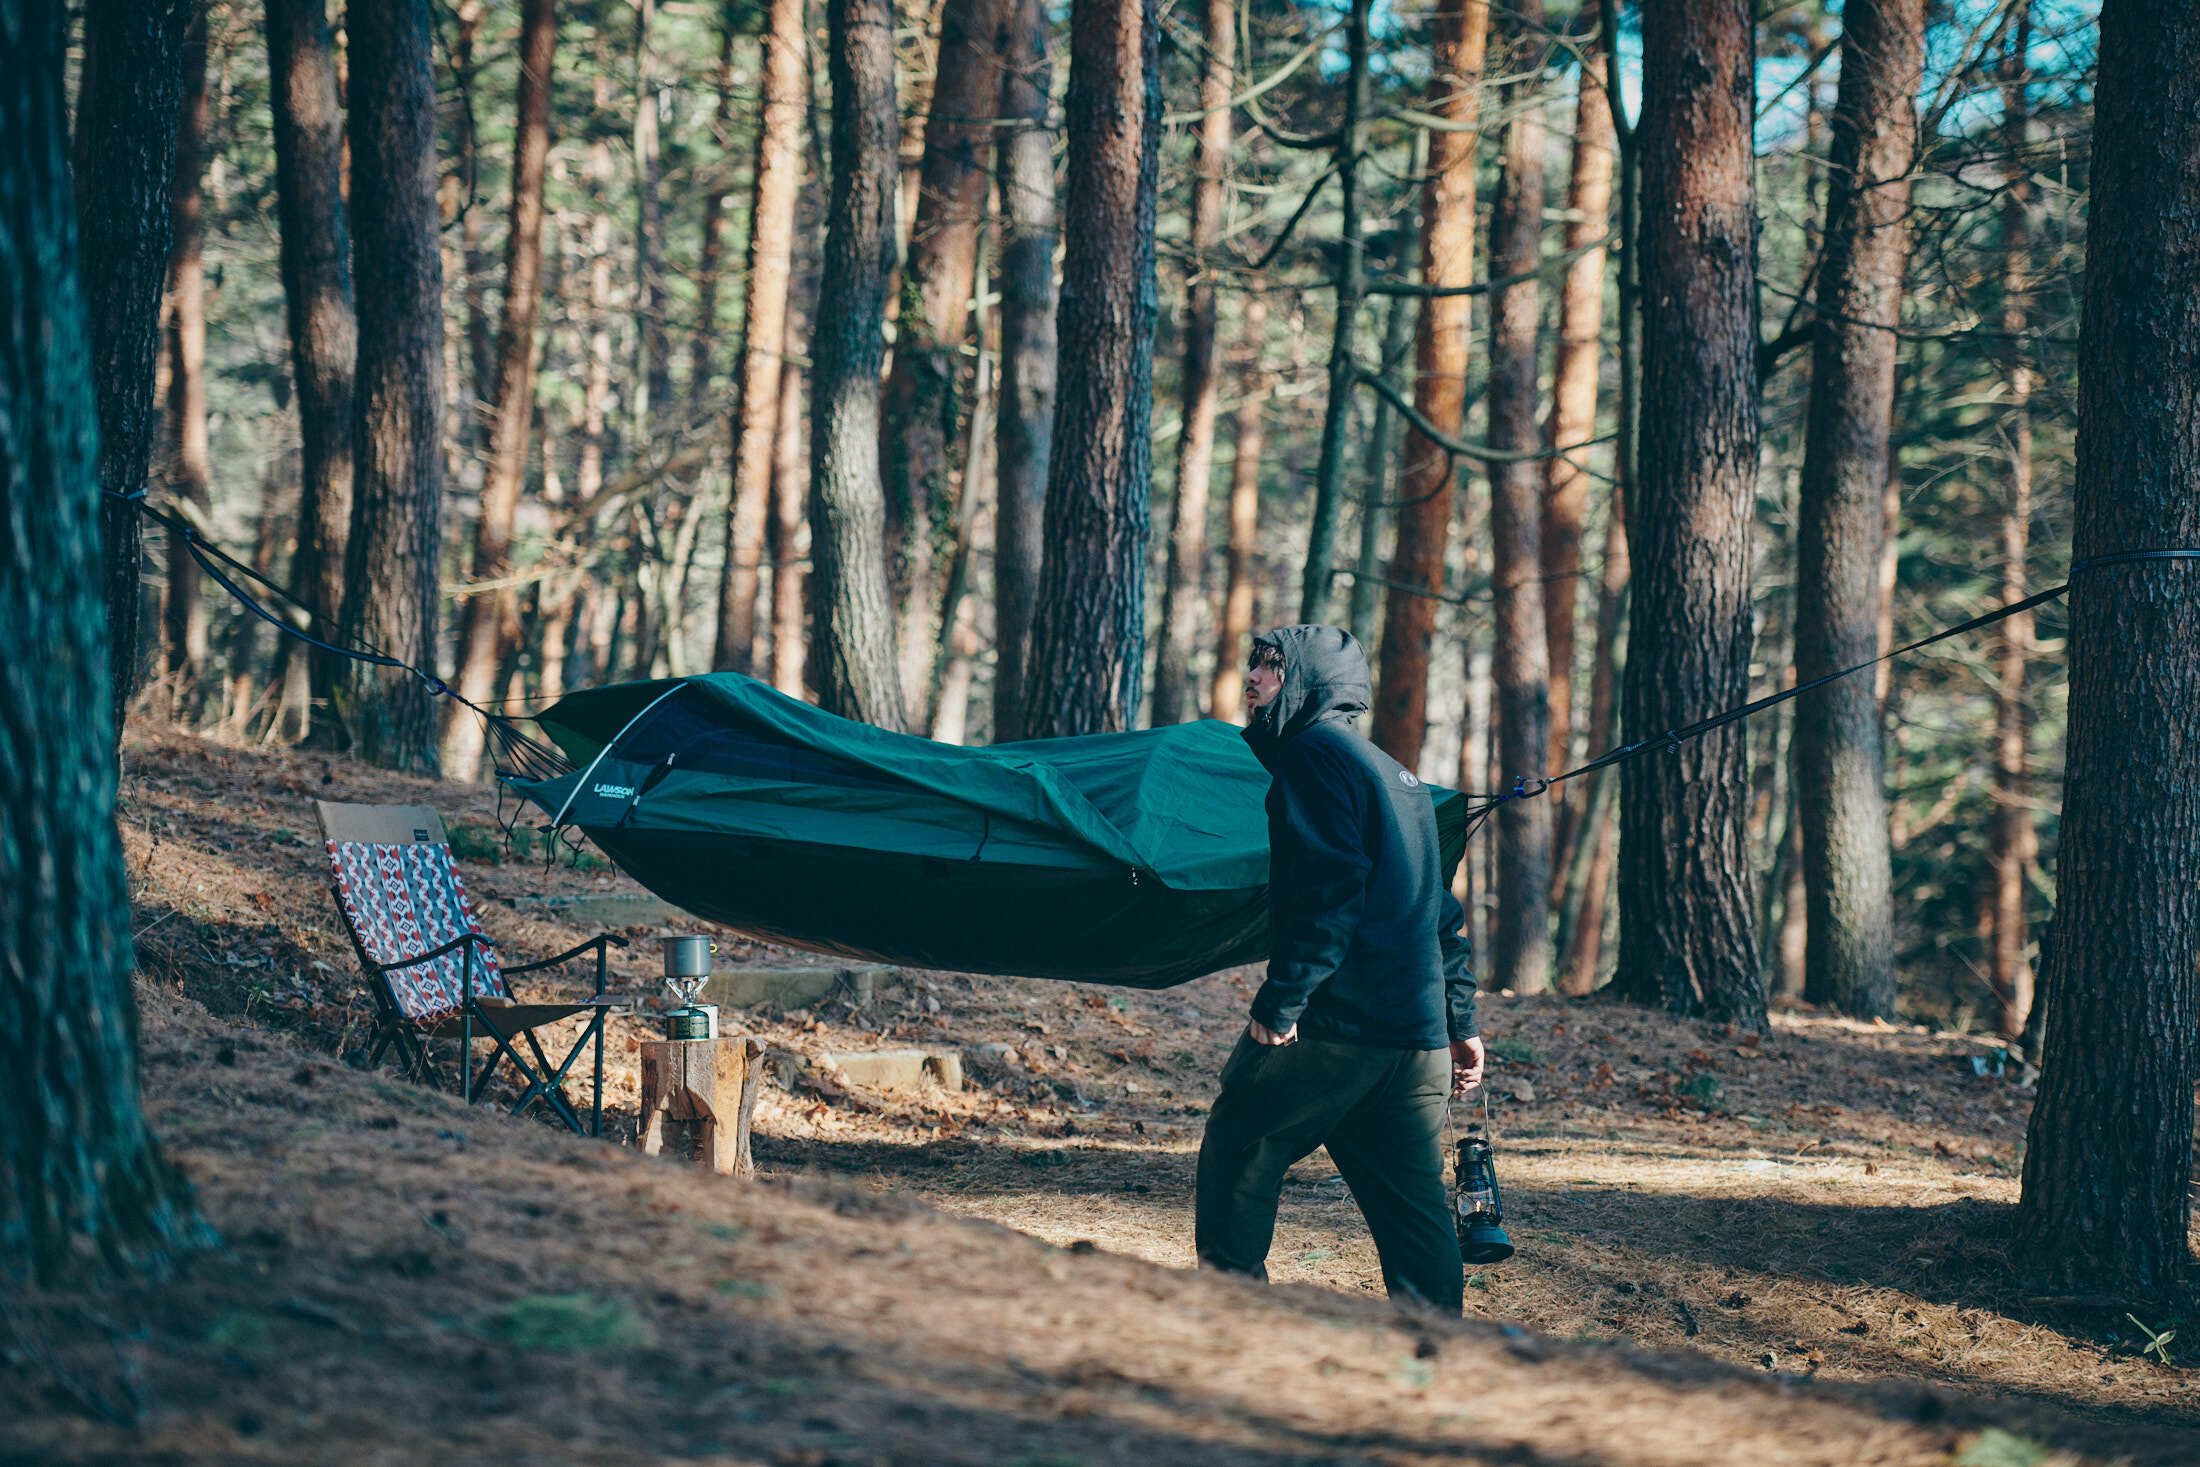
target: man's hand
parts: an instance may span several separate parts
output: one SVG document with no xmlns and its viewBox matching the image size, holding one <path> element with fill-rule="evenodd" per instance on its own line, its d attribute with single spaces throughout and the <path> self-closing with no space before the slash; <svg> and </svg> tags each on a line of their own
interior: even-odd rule
<svg viewBox="0 0 2200 1467">
<path fill-rule="evenodd" d="M 1452 1094 L 1457 1095 L 1480 1083 L 1484 1074 L 1485 1054 L 1483 1040 L 1478 1036 L 1468 1039 L 1451 1041 L 1450 1048 L 1452 1067 Z"/>
<path fill-rule="evenodd" d="M 1255 1018 L 1249 1022 L 1249 1033 L 1257 1044 L 1273 1047 L 1288 1045 L 1296 1041 L 1296 1023 L 1279 1032 L 1270 1029 Z"/>
</svg>

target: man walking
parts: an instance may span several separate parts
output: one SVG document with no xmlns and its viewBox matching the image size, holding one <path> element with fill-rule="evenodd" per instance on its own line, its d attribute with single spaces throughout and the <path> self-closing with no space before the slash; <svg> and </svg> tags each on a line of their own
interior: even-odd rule
<svg viewBox="0 0 2200 1467">
<path fill-rule="evenodd" d="M 1371 679 L 1363 651 L 1350 633 L 1328 626 L 1290 626 L 1255 638 L 1247 672 L 1248 744 L 1274 778 L 1267 799 L 1271 852 L 1271 959 L 1246 1032 L 1227 1061 L 1201 1144 L 1196 1185 L 1196 1250 L 1203 1265 L 1265 1277 L 1282 1179 L 1293 1163 L 1325 1145 L 1372 1231 L 1389 1293 L 1455 1313 L 1462 1309 L 1462 1267 L 1444 1184 L 1440 1131 L 1449 1094 L 1479 1081 L 1484 1060 L 1461 908 L 1444 883 L 1433 804 L 1420 781 L 1355 731 L 1351 721 L 1369 707 Z"/>
</svg>

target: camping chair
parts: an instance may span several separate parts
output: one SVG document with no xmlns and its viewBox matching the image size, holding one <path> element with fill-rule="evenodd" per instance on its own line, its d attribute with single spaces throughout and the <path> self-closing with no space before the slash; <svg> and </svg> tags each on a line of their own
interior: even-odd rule
<svg viewBox="0 0 2200 1467">
<path fill-rule="evenodd" d="M 508 1059 L 524 1083 L 514 1116 L 538 1101 L 577 1133 L 584 1127 L 564 1092 L 564 1077 L 585 1048 L 594 1051 L 595 1098 L 587 1134 L 600 1135 L 603 1082 L 603 1028 L 607 1012 L 631 1001 L 605 995 L 608 947 L 626 942 L 607 933 L 542 962 L 506 968 L 473 913 L 437 811 L 426 806 L 376 806 L 316 801 L 333 875 L 332 888 L 377 1006 L 377 1028 L 366 1062 L 370 1069 L 393 1047 L 407 1075 L 436 1089 L 444 1086 L 427 1041 L 456 1039 L 459 1091 L 469 1103 L 480 1094 L 500 1063 Z M 582 1002 L 517 1003 L 505 978 L 551 968 L 591 952 L 596 954 L 596 992 Z M 535 1032 L 546 1025 L 586 1012 L 590 1018 L 563 1061 L 553 1066 Z M 495 1047 L 477 1073 L 471 1069 L 475 1038 L 491 1039 Z M 531 1065 L 514 1045 L 522 1039 L 534 1058 Z"/>
</svg>

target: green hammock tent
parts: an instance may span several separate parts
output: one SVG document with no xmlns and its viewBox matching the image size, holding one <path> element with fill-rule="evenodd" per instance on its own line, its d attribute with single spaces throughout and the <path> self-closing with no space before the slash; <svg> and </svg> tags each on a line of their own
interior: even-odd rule
<svg viewBox="0 0 2200 1467">
<path fill-rule="evenodd" d="M 1147 731 L 961 748 L 843 720 L 736 673 L 608 686 L 567 696 L 536 719 L 575 769 L 544 779 L 504 776 L 557 827 L 577 826 L 628 874 L 676 907 L 756 937 L 846 957 L 941 969 L 1162 988 L 1266 956 L 1268 854 L 1264 800 L 1270 778 L 1232 726 L 1211 719 Z M 1465 797 L 1433 786 L 1448 876 L 1465 849 Z"/>
</svg>

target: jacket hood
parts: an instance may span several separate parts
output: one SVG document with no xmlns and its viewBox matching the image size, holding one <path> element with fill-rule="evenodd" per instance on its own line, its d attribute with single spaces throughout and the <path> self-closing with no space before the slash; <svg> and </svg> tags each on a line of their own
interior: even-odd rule
<svg viewBox="0 0 2200 1467">
<path fill-rule="evenodd" d="M 1254 639 L 1255 646 L 1277 646 L 1284 656 L 1283 685 L 1275 701 L 1253 713 L 1243 734 L 1255 753 L 1265 758 L 1268 748 L 1322 722 L 1354 719 L 1371 705 L 1371 673 L 1362 647 L 1349 632 L 1333 626 L 1295 625 L 1267 631 Z"/>
</svg>

